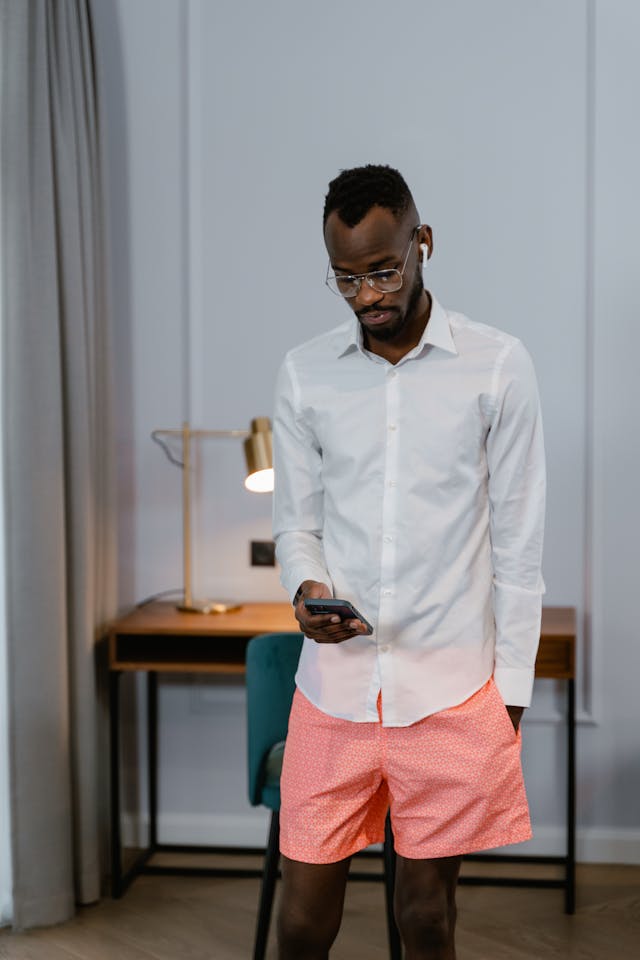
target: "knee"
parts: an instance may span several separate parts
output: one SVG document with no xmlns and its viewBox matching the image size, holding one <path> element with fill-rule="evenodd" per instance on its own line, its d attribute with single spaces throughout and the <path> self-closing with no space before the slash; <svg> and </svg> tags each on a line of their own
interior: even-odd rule
<svg viewBox="0 0 640 960">
<path fill-rule="evenodd" d="M 339 920 L 333 923 L 330 917 L 315 917 L 304 912 L 283 904 L 278 917 L 278 934 L 279 956 L 284 960 L 307 957 L 326 956 L 336 937 L 339 929 Z"/>
<path fill-rule="evenodd" d="M 454 932 L 456 911 L 455 904 L 450 904 L 443 898 L 438 900 L 416 899 L 399 905 L 396 914 L 396 919 L 403 941 L 408 948 L 430 948 L 435 951 L 445 948 L 452 943 Z"/>
</svg>

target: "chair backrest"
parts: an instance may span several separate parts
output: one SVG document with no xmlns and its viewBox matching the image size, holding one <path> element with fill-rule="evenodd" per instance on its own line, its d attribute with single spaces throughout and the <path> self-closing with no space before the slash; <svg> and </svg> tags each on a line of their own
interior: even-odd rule
<svg viewBox="0 0 640 960">
<path fill-rule="evenodd" d="M 260 804 L 266 756 L 273 745 L 286 738 L 289 714 L 295 689 L 295 675 L 302 646 L 303 637 L 302 633 L 274 633 L 255 636 L 248 644 L 246 658 L 249 786 L 249 800 L 254 805 Z"/>
</svg>

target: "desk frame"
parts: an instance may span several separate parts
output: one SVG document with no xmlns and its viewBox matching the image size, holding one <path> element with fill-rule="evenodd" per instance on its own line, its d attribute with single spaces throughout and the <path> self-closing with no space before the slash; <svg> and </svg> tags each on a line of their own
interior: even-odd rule
<svg viewBox="0 0 640 960">
<path fill-rule="evenodd" d="M 155 853 L 185 853 L 264 854 L 264 848 L 200 846 L 159 843 L 157 833 L 158 795 L 158 703 L 157 682 L 159 673 L 245 674 L 245 651 L 250 638 L 261 633 L 297 631 L 298 625 L 288 604 L 246 604 L 238 611 L 226 614 L 204 615 L 177 612 L 171 604 L 155 603 L 138 609 L 111 624 L 108 629 L 109 665 L 111 831 L 111 891 L 114 898 L 121 897 L 135 877 L 140 874 L 198 875 L 248 877 L 262 877 L 260 869 L 165 866 L 149 863 Z M 464 860 L 507 863 L 552 864 L 563 867 L 563 878 L 461 876 L 461 884 L 565 889 L 564 905 L 566 914 L 575 913 L 575 609 L 565 607 L 548 607 L 543 609 L 541 640 L 536 663 L 536 677 L 566 680 L 566 752 L 566 853 L 562 856 L 476 854 L 466 856 Z M 126 871 L 123 867 L 121 825 L 120 682 L 123 672 L 141 672 L 147 673 L 147 734 L 149 825 L 149 844 Z M 377 879 L 377 875 L 352 873 L 350 879 Z"/>
</svg>

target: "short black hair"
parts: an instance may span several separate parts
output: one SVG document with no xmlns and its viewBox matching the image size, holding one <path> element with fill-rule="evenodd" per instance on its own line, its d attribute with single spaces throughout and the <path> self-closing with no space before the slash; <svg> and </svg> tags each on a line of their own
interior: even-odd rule
<svg viewBox="0 0 640 960">
<path fill-rule="evenodd" d="M 336 211 L 341 219 L 348 227 L 353 228 L 362 220 L 372 207 L 379 206 L 390 210 L 399 220 L 413 203 L 413 197 L 405 180 L 397 170 L 387 165 L 370 165 L 342 170 L 338 176 L 330 182 L 324 205 L 323 228 L 332 212 Z"/>
</svg>

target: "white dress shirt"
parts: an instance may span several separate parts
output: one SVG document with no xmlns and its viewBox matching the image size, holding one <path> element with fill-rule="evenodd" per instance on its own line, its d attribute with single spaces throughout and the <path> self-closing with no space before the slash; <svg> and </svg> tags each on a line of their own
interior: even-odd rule
<svg viewBox="0 0 640 960">
<path fill-rule="evenodd" d="M 506 704 L 530 705 L 544 588 L 541 572 L 545 490 L 544 448 L 538 394 L 532 361 L 519 339 L 443 308 L 433 297 L 429 322 L 418 345 L 394 365 L 365 349 L 356 317 L 288 352 L 278 376 L 274 425 L 274 535 L 284 586 L 292 598 L 301 582 L 308 579 L 325 582 L 337 597 L 350 599 L 375 628 L 372 636 L 358 636 L 337 644 L 319 644 L 305 637 L 296 682 L 307 698 L 326 714 L 354 721 L 376 721 L 378 692 L 382 691 L 383 721 L 386 726 L 404 726 L 464 701 L 493 676 Z"/>
</svg>

